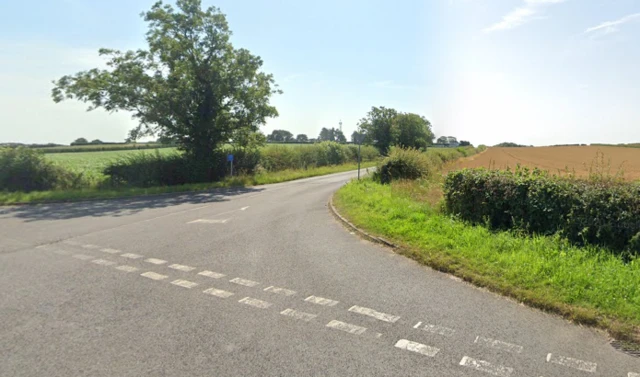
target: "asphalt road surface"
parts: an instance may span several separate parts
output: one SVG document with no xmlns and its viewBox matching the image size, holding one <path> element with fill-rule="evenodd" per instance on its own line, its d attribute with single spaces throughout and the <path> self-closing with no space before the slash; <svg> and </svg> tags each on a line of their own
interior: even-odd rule
<svg viewBox="0 0 640 377">
<path fill-rule="evenodd" d="M 430 269 L 359 238 L 337 222 L 326 207 L 330 195 L 355 174 L 351 172 L 273 185 L 236 190 L 111 201 L 0 208 L 0 376 L 472 376 L 527 377 L 580 376 L 639 377 L 640 360 L 613 349 L 603 334 L 497 296 Z"/>
</svg>

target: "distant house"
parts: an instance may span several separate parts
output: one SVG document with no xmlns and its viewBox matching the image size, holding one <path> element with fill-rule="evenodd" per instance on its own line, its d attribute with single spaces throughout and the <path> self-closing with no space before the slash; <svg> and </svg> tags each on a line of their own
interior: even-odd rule
<svg viewBox="0 0 640 377">
<path fill-rule="evenodd" d="M 437 139 L 437 143 L 432 146 L 435 147 L 441 147 L 454 148 L 459 146 L 459 143 L 455 137 L 449 136 L 442 136 Z"/>
</svg>

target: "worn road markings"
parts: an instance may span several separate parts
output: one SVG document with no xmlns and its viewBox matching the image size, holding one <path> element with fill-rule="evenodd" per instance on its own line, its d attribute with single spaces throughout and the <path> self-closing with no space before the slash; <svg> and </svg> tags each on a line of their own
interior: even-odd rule
<svg viewBox="0 0 640 377">
<path fill-rule="evenodd" d="M 235 278 L 229 281 L 231 282 L 240 285 L 241 285 L 249 287 L 253 287 L 260 284 L 260 283 L 253 281 L 245 279 L 239 278 Z"/>
<path fill-rule="evenodd" d="M 268 302 L 249 297 L 246 297 L 238 301 L 241 303 L 255 307 L 263 309 L 270 307 L 272 304 Z"/>
<path fill-rule="evenodd" d="M 366 331 L 366 328 L 364 327 L 359 326 L 335 320 L 330 321 L 326 326 L 327 327 L 335 329 L 353 334 L 358 335 L 360 335 Z"/>
<path fill-rule="evenodd" d="M 165 264 L 168 262 L 165 260 L 154 258 L 149 258 L 144 261 L 150 263 L 157 265 L 160 265 Z"/>
<path fill-rule="evenodd" d="M 467 356 L 464 356 L 460 363 L 460 365 L 501 377 L 510 377 L 513 371 L 513 368 L 506 367 L 498 365 L 494 365 L 486 361 L 473 359 Z"/>
<path fill-rule="evenodd" d="M 573 358 L 561 356 L 555 356 L 551 353 L 549 353 L 546 360 L 549 362 L 565 366 L 587 372 L 595 373 L 597 368 L 597 363 L 589 362 Z"/>
<path fill-rule="evenodd" d="M 514 353 L 520 353 L 523 351 L 523 347 L 519 345 L 509 343 L 494 339 L 477 336 L 474 343 L 488 347 Z"/>
<path fill-rule="evenodd" d="M 309 297 L 304 300 L 304 301 L 316 304 L 325 306 L 329 306 L 331 307 L 336 305 L 340 302 L 337 301 L 315 296 L 309 296 Z"/>
<path fill-rule="evenodd" d="M 132 253 L 123 253 L 125 254 L 121 254 L 121 256 L 126 258 L 133 259 L 138 259 L 143 258 L 143 256 L 138 254 Z"/>
<path fill-rule="evenodd" d="M 270 292 L 286 296 L 290 296 L 295 295 L 296 292 L 295 291 L 283 288 L 275 287 L 271 286 L 266 288 L 265 287 L 264 291 Z"/>
<path fill-rule="evenodd" d="M 177 264 L 173 264 L 167 267 L 169 267 L 169 268 L 186 272 L 189 272 L 195 270 L 195 267 L 191 267 L 189 266 Z"/>
<path fill-rule="evenodd" d="M 198 283 L 193 282 L 185 280 L 179 279 L 171 282 L 171 284 L 186 288 L 192 288 L 198 285 Z"/>
<path fill-rule="evenodd" d="M 66 250 L 58 249 L 52 250 L 53 253 L 60 255 L 66 256 L 71 254 L 72 253 Z"/>
<path fill-rule="evenodd" d="M 628 377 L 640 377 L 640 373 L 636 373 L 630 372 L 628 373 Z"/>
<path fill-rule="evenodd" d="M 387 322 L 394 323 L 401 317 L 395 316 L 390 314 L 382 313 L 372 309 L 358 306 L 352 306 L 348 311 L 364 315 L 369 316 L 376 319 Z"/>
<path fill-rule="evenodd" d="M 86 244 L 82 245 L 83 248 L 90 249 L 98 249 L 99 247 L 99 246 L 91 244 Z"/>
<path fill-rule="evenodd" d="M 130 272 L 134 272 L 138 270 L 138 268 L 131 266 L 126 265 L 116 266 L 115 268 L 121 271 Z"/>
<path fill-rule="evenodd" d="M 200 275 L 216 279 L 219 279 L 225 276 L 224 274 L 219 273 L 211 271 L 205 270 L 198 273 L 198 275 Z"/>
<path fill-rule="evenodd" d="M 43 245 L 40 245 L 35 247 L 35 249 L 45 249 L 49 247 L 49 245 L 45 245 L 47 244 Z"/>
<path fill-rule="evenodd" d="M 146 277 L 153 280 L 162 280 L 167 278 L 169 276 L 159 274 L 154 272 L 144 272 L 146 273 L 142 273 L 141 276 Z"/>
<path fill-rule="evenodd" d="M 194 220 L 187 223 L 190 224 L 198 223 L 213 224 L 223 224 L 227 222 L 229 220 L 227 219 L 222 219 L 224 220 L 218 219 L 196 219 L 198 220 Z"/>
<path fill-rule="evenodd" d="M 440 350 L 437 348 L 404 339 L 400 339 L 395 345 L 397 348 L 414 352 L 430 357 L 434 357 Z"/>
<path fill-rule="evenodd" d="M 316 317 L 317 317 L 317 315 L 303 312 L 292 309 L 286 309 L 279 314 L 281 314 L 287 316 L 292 317 L 299 320 L 310 321 Z"/>
<path fill-rule="evenodd" d="M 95 264 L 107 266 L 110 266 L 115 264 L 115 262 L 110 261 L 102 259 L 97 259 L 90 261 Z"/>
<path fill-rule="evenodd" d="M 113 254 L 117 254 L 121 253 L 121 250 L 109 248 L 104 248 L 100 250 L 106 253 Z"/>
<path fill-rule="evenodd" d="M 426 324 L 421 327 L 422 322 L 418 322 L 414 327 L 414 328 L 423 330 L 428 332 L 445 336 L 449 337 L 453 335 L 455 332 L 455 330 L 450 328 L 435 325 L 431 324 Z"/>
<path fill-rule="evenodd" d="M 90 256 L 82 254 L 74 254 L 73 257 L 77 259 L 84 260 L 89 260 L 95 258 L 92 256 Z"/>
<path fill-rule="evenodd" d="M 245 207 L 243 207 L 239 210 L 244 211 L 249 208 L 251 207 L 247 206 Z"/>
<path fill-rule="evenodd" d="M 62 242 L 69 245 L 77 246 L 79 246 L 82 244 L 80 243 L 75 241 L 69 240 L 65 240 L 63 241 Z"/>
<path fill-rule="evenodd" d="M 218 297 L 223 298 L 227 298 L 233 295 L 234 293 L 214 288 L 210 288 L 208 289 L 203 291 L 203 293 L 204 293 Z"/>
</svg>

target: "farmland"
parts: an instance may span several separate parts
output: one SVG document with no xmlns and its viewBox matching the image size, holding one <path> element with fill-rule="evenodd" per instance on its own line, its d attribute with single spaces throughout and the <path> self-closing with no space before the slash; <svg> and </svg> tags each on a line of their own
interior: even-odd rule
<svg viewBox="0 0 640 377">
<path fill-rule="evenodd" d="M 46 154 L 46 158 L 71 170 L 78 172 L 92 173 L 101 174 L 102 170 L 110 163 L 124 157 L 142 153 L 155 154 L 156 151 L 162 155 L 166 155 L 177 152 L 175 148 L 159 148 L 142 151 L 140 150 L 117 150 L 107 151 L 85 152 L 77 152 L 55 153 Z"/>
<path fill-rule="evenodd" d="M 623 147 L 589 146 L 569 146 L 567 147 L 499 148 L 490 148 L 485 152 L 457 162 L 450 166 L 448 170 L 463 168 L 475 168 L 482 167 L 496 169 L 514 168 L 518 165 L 545 170 L 555 174 L 569 171 L 579 177 L 587 177 L 589 173 L 597 170 L 601 173 L 615 175 L 620 172 L 625 180 L 635 180 L 640 179 L 640 149 Z"/>
</svg>

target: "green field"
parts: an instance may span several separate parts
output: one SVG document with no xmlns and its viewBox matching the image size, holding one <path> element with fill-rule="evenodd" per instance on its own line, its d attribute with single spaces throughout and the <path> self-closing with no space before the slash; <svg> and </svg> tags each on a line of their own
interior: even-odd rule
<svg viewBox="0 0 640 377">
<path fill-rule="evenodd" d="M 167 155 L 173 153 L 177 153 L 176 148 L 158 148 L 143 151 L 139 150 L 98 151 L 100 152 L 79 152 L 57 153 L 45 154 L 46 158 L 69 169 L 78 172 L 84 172 L 88 174 L 102 174 L 102 170 L 111 162 L 118 160 L 120 158 L 142 153 L 159 153 L 163 155 Z"/>
</svg>

